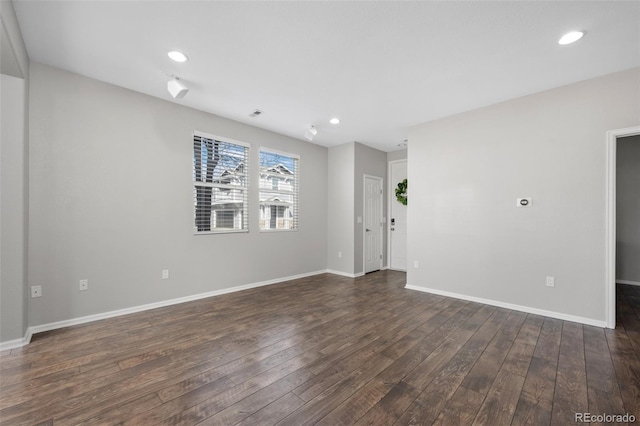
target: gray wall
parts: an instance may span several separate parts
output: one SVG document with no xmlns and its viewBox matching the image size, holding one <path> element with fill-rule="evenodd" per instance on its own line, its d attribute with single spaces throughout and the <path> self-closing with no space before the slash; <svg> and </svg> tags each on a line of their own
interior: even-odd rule
<svg viewBox="0 0 640 426">
<path fill-rule="evenodd" d="M 383 205 L 386 206 L 386 170 L 387 166 L 386 153 L 356 142 L 352 142 L 329 148 L 329 167 L 328 180 L 329 192 L 328 205 L 329 209 L 328 228 L 329 233 L 327 254 L 329 270 L 350 275 L 359 275 L 363 273 L 363 224 L 356 221 L 364 215 L 364 174 L 382 177 L 384 193 Z M 386 243 L 386 224 L 383 230 L 383 266 L 387 264 Z M 386 207 L 382 212 L 386 217 Z M 342 258 L 337 255 L 340 251 Z"/>
<path fill-rule="evenodd" d="M 405 148 L 400 150 L 388 152 L 387 155 L 387 160 L 388 162 L 407 159 L 407 149 Z"/>
<path fill-rule="evenodd" d="M 355 151 L 353 142 L 329 148 L 328 175 L 328 215 L 327 219 L 328 225 L 327 266 L 328 270 L 350 274 L 354 274 L 354 248 L 355 208 L 354 202 L 355 190 L 354 172 L 355 164 Z M 339 251 L 342 257 L 338 256 Z"/>
<path fill-rule="evenodd" d="M 25 109 L 25 80 L 2 74 L 0 84 L 1 97 L 0 122 L 2 143 L 1 152 L 1 206 L 0 221 L 1 225 L 0 286 L 0 306 L 1 314 L 0 343 L 24 337 L 26 329 L 26 260 L 27 195 L 25 138 L 24 129 Z"/>
<path fill-rule="evenodd" d="M 0 84 L 0 242 L 0 343 L 4 343 L 25 337 L 27 326 L 27 273 L 28 189 L 28 128 L 27 117 L 29 81 L 28 81 L 29 61 L 11 2 L 1 1 L 0 6 L 0 61 L 2 74 Z"/>
<path fill-rule="evenodd" d="M 408 178 L 411 183 L 411 202 L 408 207 L 408 235 L 409 285 L 518 305 L 605 322 L 605 148 L 607 131 L 638 125 L 640 114 L 640 69 L 636 68 L 532 95 L 417 126 L 409 132 Z M 533 197 L 532 208 L 517 208 L 517 197 Z M 555 288 L 545 287 L 545 276 L 556 276 Z M 419 269 L 413 268 L 414 260 L 419 260 Z"/>
<path fill-rule="evenodd" d="M 617 142 L 616 213 L 617 250 L 616 255 L 616 276 L 617 280 L 632 281 L 640 284 L 640 135 L 631 137 L 619 138 Z"/>
<path fill-rule="evenodd" d="M 354 264 L 353 269 L 356 274 L 363 273 L 364 247 L 364 227 L 363 223 L 357 223 L 357 217 L 364 217 L 364 174 L 382 178 L 383 198 L 383 219 L 387 214 L 387 153 L 378 150 L 359 143 L 354 143 L 355 158 L 354 179 L 355 184 L 354 187 L 355 218 L 354 223 Z M 382 248 L 383 258 L 383 266 L 387 265 L 387 224 L 385 223 L 382 230 L 383 240 Z"/>
<path fill-rule="evenodd" d="M 30 106 L 30 192 L 29 282 L 43 286 L 43 297 L 29 300 L 29 324 L 37 325 L 278 278 L 324 270 L 327 264 L 327 149 L 60 70 L 39 64 L 32 64 Z M 263 146 L 300 155 L 301 181 L 300 228 L 298 232 L 262 233 L 258 230 L 258 180 L 254 172 L 250 190 L 250 233 L 193 236 L 192 134 L 194 130 L 251 143 L 251 168 L 257 164 L 259 147 Z M 79 279 L 89 279 L 89 291 L 78 292 Z M 170 269 L 170 280 L 161 280 L 161 269 Z"/>
</svg>

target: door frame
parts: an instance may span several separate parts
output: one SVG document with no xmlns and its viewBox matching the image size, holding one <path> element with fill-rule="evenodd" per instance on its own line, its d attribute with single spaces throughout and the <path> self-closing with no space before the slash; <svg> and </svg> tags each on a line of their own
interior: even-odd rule
<svg viewBox="0 0 640 426">
<path fill-rule="evenodd" d="M 366 201 L 366 182 L 367 178 L 379 181 L 382 192 L 381 196 L 382 200 L 380 204 L 380 217 L 381 221 L 380 226 L 380 252 L 382 256 L 380 259 L 380 270 L 384 270 L 384 245 L 383 241 L 384 233 L 383 225 L 384 217 L 384 178 L 378 176 L 363 174 L 363 207 L 362 218 L 363 216 L 362 225 L 362 243 L 363 241 L 362 250 L 362 273 L 366 275 Z"/>
<path fill-rule="evenodd" d="M 616 201 L 617 139 L 623 137 L 640 135 L 640 126 L 636 126 L 626 128 L 608 131 L 606 135 L 606 203 L 605 224 L 606 228 L 605 255 L 606 309 L 606 322 L 607 328 L 614 329 L 616 324 L 616 244 L 617 240 L 616 231 Z"/>
<path fill-rule="evenodd" d="M 391 241 L 391 229 L 390 222 L 392 215 L 392 203 L 396 200 L 392 197 L 395 196 L 395 188 L 393 183 L 391 180 L 391 168 L 392 164 L 401 163 L 403 162 L 408 164 L 408 159 L 400 159 L 398 160 L 393 160 L 388 162 L 388 178 L 389 186 L 387 212 L 388 210 L 387 219 L 387 263 L 388 263 L 387 267 L 391 270 L 391 258 L 392 254 Z"/>
</svg>

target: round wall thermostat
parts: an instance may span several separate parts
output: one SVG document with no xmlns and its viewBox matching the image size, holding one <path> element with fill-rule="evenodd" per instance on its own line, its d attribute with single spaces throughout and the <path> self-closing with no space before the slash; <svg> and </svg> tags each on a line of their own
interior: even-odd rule
<svg viewBox="0 0 640 426">
<path fill-rule="evenodd" d="M 530 207 L 532 203 L 532 199 L 530 198 L 518 198 L 517 201 L 517 206 L 520 207 Z"/>
</svg>

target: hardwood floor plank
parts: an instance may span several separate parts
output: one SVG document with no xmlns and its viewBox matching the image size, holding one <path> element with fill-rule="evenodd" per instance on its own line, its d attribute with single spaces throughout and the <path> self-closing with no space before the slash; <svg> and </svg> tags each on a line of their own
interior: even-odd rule
<svg viewBox="0 0 640 426">
<path fill-rule="evenodd" d="M 419 391 L 406 383 L 401 381 L 390 389 L 388 393 L 379 401 L 361 418 L 356 423 L 356 425 L 391 425 L 396 423 L 396 422 L 420 393 Z"/>
<path fill-rule="evenodd" d="M 455 389 L 475 360 L 490 341 L 500 325 L 499 321 L 487 321 L 496 308 L 490 307 L 482 307 L 463 324 L 460 329 L 475 333 L 450 362 L 433 381 L 434 387 L 438 392 L 423 392 L 423 394 L 429 394 L 431 398 L 439 392 L 444 395 L 445 382 L 449 383 Z M 353 424 L 382 399 L 389 390 L 394 386 L 412 369 L 411 364 L 403 362 L 395 362 L 384 370 L 373 380 L 366 385 L 358 392 L 350 397 L 317 424 L 331 425 L 338 424 Z M 444 404 L 448 396 L 446 396 L 439 401 Z M 398 367 L 404 368 L 405 375 L 401 373 Z M 393 352 L 394 359 L 401 353 Z M 430 408 L 434 406 L 432 399 L 429 405 Z"/>
<path fill-rule="evenodd" d="M 294 394 L 290 392 L 277 400 L 259 410 L 250 416 L 238 423 L 239 426 L 259 426 L 269 424 L 274 424 L 281 420 L 291 413 L 295 411 L 306 402 L 302 400 Z"/>
<path fill-rule="evenodd" d="M 599 328 L 584 326 L 583 330 L 585 349 L 585 361 L 587 384 L 588 402 L 589 412 L 596 413 L 624 414 L 624 406 L 620 392 L 613 365 L 609 351 L 604 330 Z"/>
<path fill-rule="evenodd" d="M 473 423 L 475 425 L 506 425 L 511 424 L 525 379 L 522 376 L 514 374 L 506 370 L 500 370 L 481 407 Z"/>
<path fill-rule="evenodd" d="M 451 360 L 439 369 L 431 381 L 423 390 L 400 420 L 401 423 L 420 424 L 431 424 L 437 419 L 459 387 L 463 380 L 499 329 L 506 317 L 500 312 L 495 312 L 495 308 L 485 311 L 480 315 L 474 315 L 459 329 L 474 333 L 455 354 Z M 419 389 L 417 384 L 407 380 L 410 384 Z"/>
<path fill-rule="evenodd" d="M 504 319 L 503 324 L 491 341 L 486 349 L 474 365 L 463 381 L 461 385 L 480 394 L 486 395 L 513 344 L 522 324 L 526 318 L 526 314 L 504 310 L 500 310 L 495 314 L 500 316 Z"/>
<path fill-rule="evenodd" d="M 617 329 L 608 330 L 405 289 L 406 274 L 386 270 L 353 279 L 325 274 L 37 334 L 30 345 L 0 353 L 0 423 L 10 425 L 142 425 L 158 424 L 325 425 L 462 424 L 563 425 L 573 423 L 575 412 L 619 414 L 629 413 L 640 417 L 640 287 L 621 285 L 617 288 Z"/>
<path fill-rule="evenodd" d="M 557 359 L 553 359 L 541 358 L 534 356 L 531 360 L 513 419 L 513 424 L 524 424 L 529 425 L 550 424 L 551 420 L 551 408 L 553 403 L 556 379 L 557 363 Z"/>
<path fill-rule="evenodd" d="M 563 321 L 550 318 L 545 318 L 543 322 L 533 355 L 535 357 L 557 362 L 560 348 L 562 325 Z"/>
<path fill-rule="evenodd" d="M 126 419 L 134 416 L 140 413 L 149 411 L 161 405 L 162 402 L 155 393 L 152 393 L 118 406 L 103 407 L 103 409 L 90 418 L 86 418 L 87 413 L 82 413 L 79 417 L 83 418 L 77 424 L 84 426 L 114 424 L 118 424 L 122 422 Z M 70 417 L 55 419 L 56 424 L 73 424 L 74 420 Z"/>
<path fill-rule="evenodd" d="M 236 424 L 262 408 L 277 400 L 288 393 L 303 382 L 309 379 L 314 374 L 304 369 L 300 369 L 266 386 L 261 388 L 256 392 L 218 412 L 214 415 L 206 418 L 199 425 L 225 425 Z M 196 411 L 205 413 L 213 411 L 211 401 L 206 401 L 201 404 L 203 407 L 194 408 Z M 195 424 L 200 418 L 193 417 L 183 424 Z M 180 424 L 169 419 L 168 424 Z M 190 410 L 180 413 L 181 418 Z"/>
<path fill-rule="evenodd" d="M 633 347 L 627 336 L 626 331 L 614 330 L 606 330 L 605 334 L 607 338 L 608 347 L 614 369 L 625 411 L 636 415 L 636 419 L 640 417 L 637 413 L 640 413 L 640 360 L 638 354 Z"/>
<path fill-rule="evenodd" d="M 529 368 L 529 364 L 534 352 L 537 341 L 544 318 L 533 315 L 528 315 L 524 322 L 505 359 L 502 368 L 506 371 L 525 377 Z"/>
<path fill-rule="evenodd" d="M 583 326 L 580 324 L 569 322 L 563 322 L 560 349 L 560 356 L 573 358 L 584 361 L 584 349 Z"/>
<path fill-rule="evenodd" d="M 588 402 L 586 374 L 584 359 L 578 358 L 574 358 L 561 354 L 558 361 L 558 366 L 555 387 L 552 414 L 552 423 L 560 425 L 569 424 L 575 422 L 575 413 L 584 413 L 588 412 Z"/>
<path fill-rule="evenodd" d="M 374 356 L 368 360 L 366 364 L 355 370 L 343 379 L 309 401 L 297 410 L 278 423 L 280 425 L 300 426 L 313 424 L 317 422 L 329 412 L 336 408 L 340 403 L 351 395 L 388 366 L 393 361 L 379 354 L 374 354 Z"/>
<path fill-rule="evenodd" d="M 443 426 L 458 425 L 467 425 L 472 424 L 484 400 L 485 396 L 462 386 L 460 386 L 448 401 L 446 405 L 433 423 L 433 425 Z"/>
</svg>

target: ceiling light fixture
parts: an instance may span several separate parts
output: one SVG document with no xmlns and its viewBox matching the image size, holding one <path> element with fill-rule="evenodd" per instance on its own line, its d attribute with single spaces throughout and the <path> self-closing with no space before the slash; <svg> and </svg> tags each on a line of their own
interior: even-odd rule
<svg viewBox="0 0 640 426">
<path fill-rule="evenodd" d="M 570 44 L 578 40 L 583 37 L 584 33 L 580 31 L 574 31 L 567 33 L 561 37 L 561 39 L 557 42 L 561 45 L 565 45 Z"/>
<path fill-rule="evenodd" d="M 341 122 L 339 118 L 335 117 L 334 117 L 329 120 L 330 123 L 336 125 L 340 123 Z"/>
<path fill-rule="evenodd" d="M 169 92 L 174 99 L 180 99 L 184 97 L 188 93 L 189 89 L 181 82 L 179 80 L 176 76 L 167 82 L 167 88 Z"/>
<path fill-rule="evenodd" d="M 188 61 L 188 59 L 187 55 L 179 51 L 173 50 L 175 51 L 172 51 L 168 52 L 168 57 L 174 61 L 177 62 L 182 63 Z"/>
<path fill-rule="evenodd" d="M 317 129 L 313 126 L 311 126 L 305 133 L 305 138 L 309 140 L 310 141 L 314 140 L 313 139 L 317 134 Z"/>
</svg>

